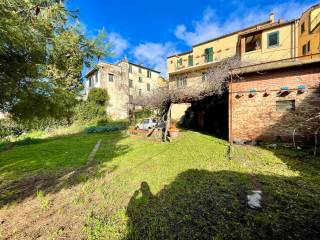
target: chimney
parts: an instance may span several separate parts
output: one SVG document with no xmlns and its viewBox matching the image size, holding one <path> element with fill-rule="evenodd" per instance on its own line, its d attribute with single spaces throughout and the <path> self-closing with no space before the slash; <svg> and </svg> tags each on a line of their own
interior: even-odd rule
<svg viewBox="0 0 320 240">
<path fill-rule="evenodd" d="M 273 12 L 272 11 L 269 15 L 269 21 L 272 23 L 276 22 L 275 21 L 275 16 Z"/>
</svg>

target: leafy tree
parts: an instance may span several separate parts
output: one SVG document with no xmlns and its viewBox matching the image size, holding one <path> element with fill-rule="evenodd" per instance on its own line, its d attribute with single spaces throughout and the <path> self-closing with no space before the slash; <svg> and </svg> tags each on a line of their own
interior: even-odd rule
<svg viewBox="0 0 320 240">
<path fill-rule="evenodd" d="M 14 118 L 29 120 L 35 118 L 43 118 L 48 117 L 61 118 L 71 114 L 70 110 L 83 87 L 81 82 L 83 65 L 89 67 L 91 63 L 107 54 L 109 45 L 104 42 L 104 34 L 100 33 L 95 39 L 88 39 L 83 32 L 75 12 L 66 9 L 64 0 L 1 0 L 0 6 L 0 111 L 9 112 Z"/>
<path fill-rule="evenodd" d="M 107 92 L 107 90 L 100 88 L 92 88 L 89 93 L 88 96 L 88 101 L 90 102 L 94 102 L 99 105 L 104 106 L 107 101 L 109 100 L 109 96 Z"/>
</svg>

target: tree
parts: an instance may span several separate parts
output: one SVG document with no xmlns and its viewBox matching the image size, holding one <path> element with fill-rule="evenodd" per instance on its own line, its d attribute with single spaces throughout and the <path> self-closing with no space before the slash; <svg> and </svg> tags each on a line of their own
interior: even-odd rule
<svg viewBox="0 0 320 240">
<path fill-rule="evenodd" d="M 170 112 L 173 104 L 178 103 L 188 103 L 200 100 L 205 98 L 209 96 L 221 95 L 227 90 L 227 86 L 228 80 L 231 75 L 230 71 L 243 65 L 239 57 L 233 57 L 224 60 L 212 67 L 207 70 L 206 77 L 205 81 L 198 81 L 193 85 L 189 87 L 179 88 L 169 89 L 171 88 L 162 88 L 154 90 L 150 95 L 140 96 L 136 94 L 133 98 L 132 104 L 135 105 L 151 107 L 160 109 L 161 115 L 162 120 L 166 122 L 166 126 L 165 130 L 164 139 L 165 141 L 167 138 L 167 132 L 170 125 Z"/>
<path fill-rule="evenodd" d="M 104 56 L 108 53 L 108 45 L 103 41 L 104 37 L 103 33 L 92 39 L 88 39 L 83 32 L 75 12 L 67 10 L 63 0 L 5 0 L 0 2 L 0 107 L 0 111 L 10 113 L 14 118 L 21 119 L 43 118 L 48 116 L 56 118 L 60 118 L 70 113 L 69 106 L 73 106 L 76 98 L 83 87 L 81 82 L 83 66 L 90 66 L 91 62 Z"/>
</svg>

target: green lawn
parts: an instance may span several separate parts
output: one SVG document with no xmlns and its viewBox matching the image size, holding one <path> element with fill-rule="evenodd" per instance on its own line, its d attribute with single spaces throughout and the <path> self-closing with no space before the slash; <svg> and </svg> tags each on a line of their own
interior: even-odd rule
<svg viewBox="0 0 320 240">
<path fill-rule="evenodd" d="M 14 208 L 33 194 L 24 194 L 25 186 L 21 183 L 31 177 L 36 179 L 36 189 L 41 189 L 50 197 L 54 205 L 59 193 L 63 189 L 72 189 L 80 186 L 82 191 L 75 192 L 69 202 L 70 208 L 75 204 L 86 210 L 85 214 L 79 213 L 84 219 L 83 227 L 76 229 L 89 239 L 317 239 L 320 235 L 320 158 L 315 158 L 305 152 L 286 149 L 267 149 L 249 146 L 236 146 L 232 149 L 230 158 L 227 142 L 214 137 L 191 131 L 184 131 L 178 139 L 171 143 L 156 143 L 128 136 L 119 132 L 115 133 L 88 135 L 77 135 L 50 139 L 31 145 L 17 146 L 10 150 L 0 152 L 0 163 L 1 197 L 3 202 L 19 201 L 8 208 Z M 246 194 L 254 189 L 261 189 L 263 193 L 262 210 L 252 210 L 247 207 Z M 94 163 L 87 167 L 85 163 L 91 150 L 99 139 L 102 139 L 102 145 L 96 155 Z M 54 234 L 67 238 L 76 239 L 72 231 L 58 230 Z M 67 174 L 79 170 L 72 178 L 64 178 Z M 42 233 L 45 237 L 51 230 L 46 232 L 47 224 Z M 15 190 L 4 182 L 15 184 Z M 45 183 L 49 178 L 50 184 Z"/>
</svg>

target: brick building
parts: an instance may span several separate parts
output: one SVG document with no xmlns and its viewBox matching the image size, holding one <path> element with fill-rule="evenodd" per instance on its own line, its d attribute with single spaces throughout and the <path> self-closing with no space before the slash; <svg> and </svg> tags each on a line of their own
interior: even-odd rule
<svg viewBox="0 0 320 240">
<path fill-rule="evenodd" d="M 306 121 L 320 113 L 320 95 L 319 91 L 320 77 L 320 60 L 309 61 L 279 62 L 258 65 L 235 70 L 235 73 L 240 74 L 241 80 L 233 78 L 229 85 L 229 141 L 234 142 L 270 141 L 292 142 L 294 129 L 297 128 L 296 133 L 296 141 L 303 143 L 313 142 L 316 129 L 320 126 L 320 119 L 318 118 L 311 121 Z"/>
</svg>

